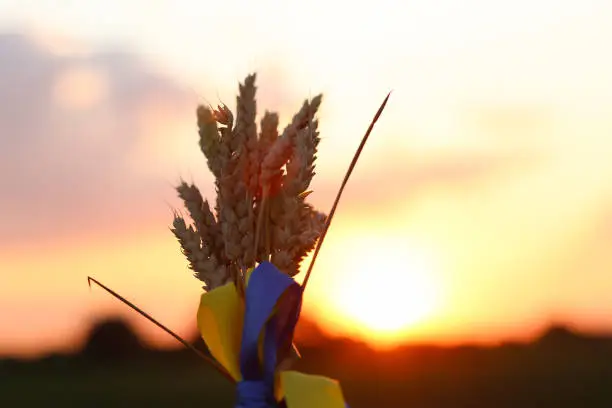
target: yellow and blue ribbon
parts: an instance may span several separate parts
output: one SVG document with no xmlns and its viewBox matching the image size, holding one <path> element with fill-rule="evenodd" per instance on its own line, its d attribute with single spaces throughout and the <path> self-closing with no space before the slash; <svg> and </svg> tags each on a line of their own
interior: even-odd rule
<svg viewBox="0 0 612 408">
<path fill-rule="evenodd" d="M 199 330 L 211 353 L 227 371 L 237 383 L 237 399 L 236 408 L 269 408 L 285 406 L 289 408 L 347 408 L 338 382 L 325 377 L 305 374 L 294 371 L 278 371 L 278 362 L 287 356 L 291 348 L 294 331 L 300 315 L 303 291 L 300 285 L 269 262 L 263 262 L 247 275 L 244 299 L 240 295 L 232 282 L 202 295 L 197 317 Z"/>
</svg>

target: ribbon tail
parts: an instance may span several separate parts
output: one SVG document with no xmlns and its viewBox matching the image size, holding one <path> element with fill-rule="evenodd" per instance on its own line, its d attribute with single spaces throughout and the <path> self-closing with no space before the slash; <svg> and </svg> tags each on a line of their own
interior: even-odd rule
<svg viewBox="0 0 612 408">
<path fill-rule="evenodd" d="M 214 358 L 228 371 L 236 382 L 242 379 L 239 366 L 239 359 L 240 341 L 244 317 L 244 307 L 234 284 L 230 283 L 206 293 L 202 294 L 197 315 L 198 328 L 202 337 Z"/>
<path fill-rule="evenodd" d="M 327 377 L 305 374 L 294 371 L 284 371 L 280 373 L 280 388 L 286 402 L 287 408 L 310 408 L 314 407 L 321 408 L 343 408 L 348 407 L 345 402 L 341 388 L 338 382 Z"/>
</svg>

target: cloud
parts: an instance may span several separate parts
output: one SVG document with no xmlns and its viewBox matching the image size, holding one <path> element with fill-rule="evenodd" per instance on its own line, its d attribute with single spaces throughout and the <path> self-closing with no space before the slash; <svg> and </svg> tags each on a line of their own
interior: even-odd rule
<svg viewBox="0 0 612 408">
<path fill-rule="evenodd" d="M 112 52 L 71 55 L 56 55 L 25 36 L 0 34 L 0 90 L 0 158 L 0 243 L 36 240 L 104 227 L 110 223 L 133 222 L 148 216 L 144 201 L 151 196 L 144 192 L 163 187 L 155 178 L 154 172 L 147 168 L 137 169 L 131 159 L 147 137 L 147 120 L 160 121 L 182 112 L 193 114 L 195 103 L 194 96 L 169 79 L 155 73 L 135 56 L 126 53 Z M 151 105 L 158 106 L 156 119 L 144 116 Z"/>
</svg>

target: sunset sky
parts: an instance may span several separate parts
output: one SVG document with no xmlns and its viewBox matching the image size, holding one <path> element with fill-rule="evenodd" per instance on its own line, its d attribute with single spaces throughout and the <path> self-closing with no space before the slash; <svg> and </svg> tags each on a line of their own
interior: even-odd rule
<svg viewBox="0 0 612 408">
<path fill-rule="evenodd" d="M 181 206 L 172 187 L 182 177 L 195 182 L 209 199 L 214 198 L 213 180 L 197 144 L 195 113 L 197 104 L 226 102 L 233 110 L 239 80 L 257 71 L 258 111 L 279 111 L 283 126 L 307 97 L 325 94 L 320 117 L 321 141 L 311 203 L 328 212 L 345 170 L 371 118 L 389 90 L 394 92 L 349 183 L 305 296 L 305 312 L 332 334 L 355 336 L 379 346 L 403 341 L 482 342 L 529 338 L 550 322 L 567 322 L 585 330 L 612 330 L 612 24 L 611 1 L 499 1 L 467 0 L 351 2 L 339 1 L 146 1 L 142 0 L 72 1 L 37 0 L 35 8 L 22 0 L 0 0 L 0 355 L 28 355 L 69 349 L 79 343 L 93 318 L 117 313 L 132 318 L 138 330 L 155 344 L 174 345 L 172 339 L 97 288 L 88 289 L 86 275 L 96 277 L 181 334 L 190 335 L 201 290 L 169 229 L 173 209 Z"/>
</svg>

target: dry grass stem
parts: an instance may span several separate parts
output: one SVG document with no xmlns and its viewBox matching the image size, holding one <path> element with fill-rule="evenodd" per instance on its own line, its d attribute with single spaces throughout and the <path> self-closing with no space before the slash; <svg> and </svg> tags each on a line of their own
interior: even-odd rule
<svg viewBox="0 0 612 408">
<path fill-rule="evenodd" d="M 117 293 L 94 278 L 88 276 L 87 278 L 90 288 L 92 282 L 100 287 L 135 311 L 144 317 L 169 334 L 186 347 L 194 352 L 199 357 L 212 366 L 226 378 L 232 382 L 234 381 L 230 374 L 225 369 L 222 365 L 215 360 L 212 356 L 205 354 L 199 350 L 161 323 L 159 322 L 150 315 L 134 304 Z"/>
<path fill-rule="evenodd" d="M 316 259 L 328 230 L 342 194 L 350 176 L 355 167 L 361 153 L 372 131 L 375 124 L 378 120 L 384 109 L 391 94 L 390 91 L 376 113 L 369 126 L 351 162 L 343 180 L 340 188 L 337 194 L 332 207 L 323 227 L 320 238 L 315 248 L 314 254 L 302 284 L 303 289 L 305 289 L 311 275 Z"/>
</svg>

